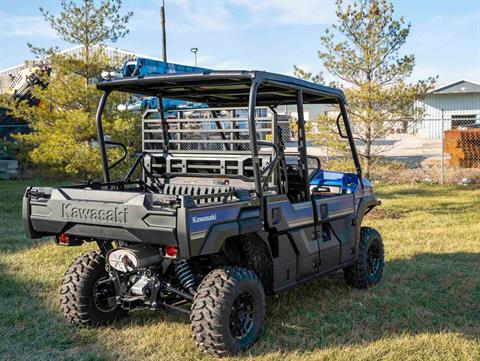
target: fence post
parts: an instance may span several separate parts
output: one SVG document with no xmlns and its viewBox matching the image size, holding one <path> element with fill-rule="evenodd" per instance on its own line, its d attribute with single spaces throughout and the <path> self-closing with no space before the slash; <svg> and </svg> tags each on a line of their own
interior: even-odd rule
<svg viewBox="0 0 480 361">
<path fill-rule="evenodd" d="M 444 185 L 445 180 L 445 176 L 444 171 L 445 173 L 444 164 L 444 113 L 443 115 L 444 111 L 442 108 L 441 127 L 441 181 L 441 185 Z"/>
</svg>

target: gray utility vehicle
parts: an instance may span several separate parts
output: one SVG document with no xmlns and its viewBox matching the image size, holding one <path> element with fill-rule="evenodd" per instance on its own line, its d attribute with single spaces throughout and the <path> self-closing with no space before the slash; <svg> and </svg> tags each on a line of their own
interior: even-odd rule
<svg viewBox="0 0 480 361">
<path fill-rule="evenodd" d="M 76 246 L 86 242 L 97 242 L 99 252 L 87 252 L 75 260 L 65 273 L 61 291 L 61 309 L 68 320 L 79 325 L 96 325 L 111 322 L 132 309 L 161 309 L 189 315 L 194 341 L 200 349 L 216 356 L 234 354 L 251 346 L 260 334 L 265 319 L 265 295 L 276 294 L 311 279 L 343 269 L 347 283 L 353 287 L 366 288 L 380 281 L 384 264 L 384 254 L 381 236 L 373 229 L 361 226 L 364 216 L 379 203 L 362 173 L 346 111 L 344 94 L 339 90 L 290 77 L 261 71 L 213 71 L 202 73 L 157 75 L 109 80 L 97 85 L 104 92 L 97 111 L 98 142 L 103 164 L 104 181 L 64 187 L 28 187 L 23 200 L 23 221 L 26 232 L 32 238 L 55 236 L 59 245 Z M 119 144 L 104 139 L 102 117 L 108 95 L 114 91 L 159 97 L 160 109 L 146 111 L 142 121 L 143 148 L 124 179 L 111 182 L 106 147 Z M 356 174 L 322 171 L 319 158 L 307 155 L 303 104 L 337 104 L 340 110 L 337 122 L 339 133 L 349 144 Z M 288 118 L 277 111 L 296 104 L 298 119 L 298 138 L 291 153 L 284 145 L 291 138 L 283 125 L 288 125 Z M 164 98 L 183 100 L 197 105 L 190 108 L 163 109 Z"/>
</svg>

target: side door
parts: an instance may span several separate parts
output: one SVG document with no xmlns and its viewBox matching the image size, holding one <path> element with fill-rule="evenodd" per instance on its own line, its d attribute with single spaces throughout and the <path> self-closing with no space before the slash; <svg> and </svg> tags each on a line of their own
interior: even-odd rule
<svg viewBox="0 0 480 361">
<path fill-rule="evenodd" d="M 320 272 L 324 272 L 334 268 L 353 259 L 354 255 L 355 230 L 354 203 L 354 194 L 346 194 L 344 195 L 334 195 L 330 196 L 312 195 L 312 202 L 314 206 L 316 223 L 316 230 L 318 235 L 320 262 Z"/>
<path fill-rule="evenodd" d="M 291 203 L 286 195 L 273 195 L 264 198 L 265 202 L 265 221 L 271 235 L 281 243 L 278 248 L 282 251 L 289 255 L 286 259 L 281 253 L 278 258 L 284 263 L 288 263 L 295 262 L 295 279 L 298 281 L 313 275 L 319 272 L 319 244 L 317 239 L 316 224 L 314 216 L 314 207 L 311 201 Z M 293 272 L 289 270 L 290 275 Z"/>
</svg>

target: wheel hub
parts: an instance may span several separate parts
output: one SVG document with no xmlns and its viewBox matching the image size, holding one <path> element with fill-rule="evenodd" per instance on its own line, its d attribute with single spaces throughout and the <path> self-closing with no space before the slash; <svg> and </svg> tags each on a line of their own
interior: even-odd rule
<svg viewBox="0 0 480 361">
<path fill-rule="evenodd" d="M 254 319 L 255 304 L 252 295 L 248 293 L 242 293 L 236 298 L 232 307 L 230 318 L 230 329 L 232 336 L 238 339 L 242 339 L 250 332 L 253 327 Z"/>
<path fill-rule="evenodd" d="M 93 288 L 93 297 L 94 303 L 97 308 L 98 309 L 103 312 L 109 312 L 115 309 L 117 306 L 115 294 L 115 290 L 113 282 L 104 282 L 108 280 L 108 277 L 104 276 L 96 281 Z"/>
</svg>

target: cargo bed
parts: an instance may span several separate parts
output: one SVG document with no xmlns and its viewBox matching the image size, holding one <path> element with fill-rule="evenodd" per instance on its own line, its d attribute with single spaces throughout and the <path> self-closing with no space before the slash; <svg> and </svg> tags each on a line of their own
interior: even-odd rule
<svg viewBox="0 0 480 361">
<path fill-rule="evenodd" d="M 232 234 L 242 233 L 241 228 L 250 227 L 253 218 L 256 229 L 259 221 L 258 205 L 250 200 L 249 192 L 245 190 L 222 192 L 222 187 L 207 187 L 205 192 L 216 191 L 215 193 L 190 195 L 172 195 L 133 191 L 127 191 L 92 189 L 79 186 L 70 187 L 30 187 L 26 190 L 23 200 L 23 224 L 28 237 L 35 238 L 65 234 L 80 241 L 114 240 L 135 243 L 142 243 L 161 246 L 174 246 L 179 248 L 179 253 L 182 257 L 197 255 L 206 251 L 206 247 L 216 247 L 216 243 L 212 238 L 219 232 L 224 233 L 227 227 Z M 176 187 L 176 189 L 191 190 L 195 188 Z M 178 237 L 187 241 L 179 245 Z M 183 245 L 191 244 L 188 248 Z"/>
<path fill-rule="evenodd" d="M 176 245 L 176 204 L 177 197 L 157 194 L 122 191 L 69 188 L 29 187 L 23 199 L 23 223 L 28 235 L 33 238 L 56 235 L 64 233 L 86 238 L 103 239 L 113 239 L 134 242 L 144 242 L 162 245 L 166 244 Z"/>
</svg>

